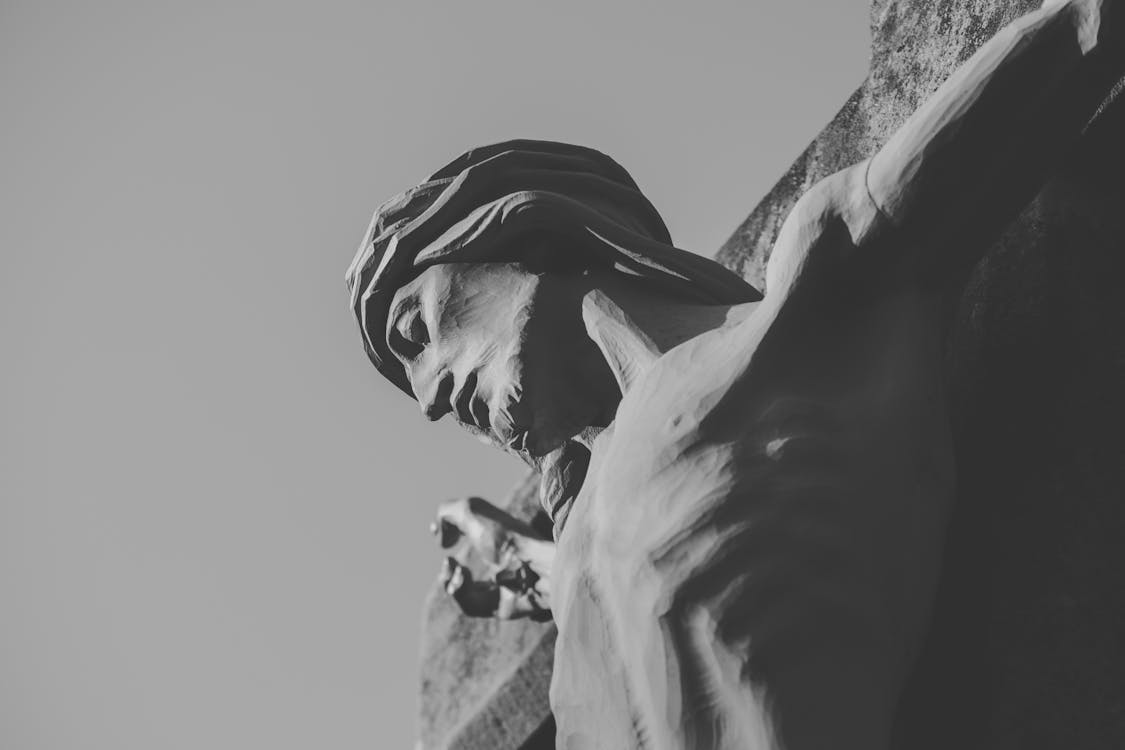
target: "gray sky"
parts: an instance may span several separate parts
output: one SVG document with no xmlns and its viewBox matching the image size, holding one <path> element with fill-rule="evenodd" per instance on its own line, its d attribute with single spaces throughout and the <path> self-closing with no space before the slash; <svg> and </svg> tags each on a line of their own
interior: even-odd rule
<svg viewBox="0 0 1125 750">
<path fill-rule="evenodd" d="M 415 738 L 416 662 L 421 602 L 442 558 L 425 530 L 438 501 L 461 494 L 503 495 L 523 468 L 444 424 L 431 425 L 367 364 L 347 304 L 342 276 L 375 206 L 471 146 L 518 136 L 564 140 L 600 148 L 627 167 L 665 217 L 678 246 L 711 255 L 864 77 L 867 57 L 867 3 L 856 0 L 717 3 L 478 2 L 67 2 L 1 0 L 0 5 L 0 201 L 2 388 L 0 392 L 0 746 L 22 750 L 407 748 Z"/>
</svg>

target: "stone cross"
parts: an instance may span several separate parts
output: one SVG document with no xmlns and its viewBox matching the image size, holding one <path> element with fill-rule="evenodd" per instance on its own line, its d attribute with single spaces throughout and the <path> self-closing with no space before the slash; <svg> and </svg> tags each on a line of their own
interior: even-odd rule
<svg viewBox="0 0 1125 750">
<path fill-rule="evenodd" d="M 959 486 L 932 630 L 902 705 L 894 746 L 917 748 L 961 746 L 1001 747 L 1125 747 L 1125 555 L 1118 552 L 1125 527 L 1125 432 L 1125 312 L 1118 289 L 1125 266 L 1125 190 L 1117 177 L 1125 167 L 1125 106 L 1109 102 L 1091 125 L 1080 150 L 1031 202 L 976 268 L 955 313 L 957 323 L 946 353 L 952 374 Z M 870 76 L 722 248 L 718 259 L 760 287 L 767 254 L 790 207 L 819 179 L 870 156 L 952 71 L 1002 25 L 1037 6 L 1029 2 L 884 0 L 872 4 L 873 50 Z M 551 661 L 553 626 L 464 619 L 440 590 L 428 603 L 422 665 L 421 746 L 461 748 L 552 747 L 553 735 L 546 697 Z M 514 514 L 531 515 L 535 483 L 517 488 L 510 502 Z"/>
</svg>

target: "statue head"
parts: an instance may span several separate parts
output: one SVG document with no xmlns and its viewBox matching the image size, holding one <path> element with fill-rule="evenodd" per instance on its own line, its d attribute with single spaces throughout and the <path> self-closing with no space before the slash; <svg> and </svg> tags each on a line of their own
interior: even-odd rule
<svg viewBox="0 0 1125 750">
<path fill-rule="evenodd" d="M 598 151 L 553 142 L 511 141 L 470 151 L 378 209 L 345 278 L 369 359 L 387 379 L 416 400 L 431 420 L 450 412 L 469 431 L 533 462 L 588 427 L 609 423 L 620 395 L 608 366 L 582 324 L 582 297 L 606 280 L 643 285 L 655 295 L 684 302 L 731 304 L 761 298 L 754 288 L 714 262 L 675 248 L 659 214 L 620 165 Z"/>
</svg>

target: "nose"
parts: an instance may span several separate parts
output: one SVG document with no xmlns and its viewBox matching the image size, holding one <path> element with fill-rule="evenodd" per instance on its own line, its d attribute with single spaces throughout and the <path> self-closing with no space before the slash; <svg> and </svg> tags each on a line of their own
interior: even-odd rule
<svg viewBox="0 0 1125 750">
<path fill-rule="evenodd" d="M 450 401 L 453 385 L 453 377 L 451 373 L 446 372 L 432 381 L 432 385 L 427 392 L 418 395 L 419 405 L 424 415 L 431 421 L 436 421 L 453 410 Z"/>
</svg>

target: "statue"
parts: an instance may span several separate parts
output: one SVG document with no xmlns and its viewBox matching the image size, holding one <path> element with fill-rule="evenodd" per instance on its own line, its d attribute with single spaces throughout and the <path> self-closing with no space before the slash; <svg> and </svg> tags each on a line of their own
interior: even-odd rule
<svg viewBox="0 0 1125 750">
<path fill-rule="evenodd" d="M 823 181 L 805 195 L 790 215 L 769 259 L 764 297 L 725 269 L 672 247 L 662 221 L 622 168 L 600 153 L 561 144 L 520 141 L 469 151 L 416 188 L 380 207 L 347 278 L 371 361 L 434 420 L 449 412 L 473 434 L 523 458 L 542 472 L 541 498 L 554 524 L 554 542 L 477 498 L 443 505 L 437 529 L 445 546 L 464 534 L 491 566 L 489 579 L 476 581 L 457 559 L 445 562 L 447 589 L 470 615 L 554 617 L 559 628 L 552 699 L 561 747 L 886 747 L 896 698 L 926 628 L 955 479 L 940 355 L 948 305 L 978 254 L 1065 155 L 1125 67 L 1119 2 L 1054 2 L 1008 26 L 967 61 L 876 155 Z"/>
</svg>

